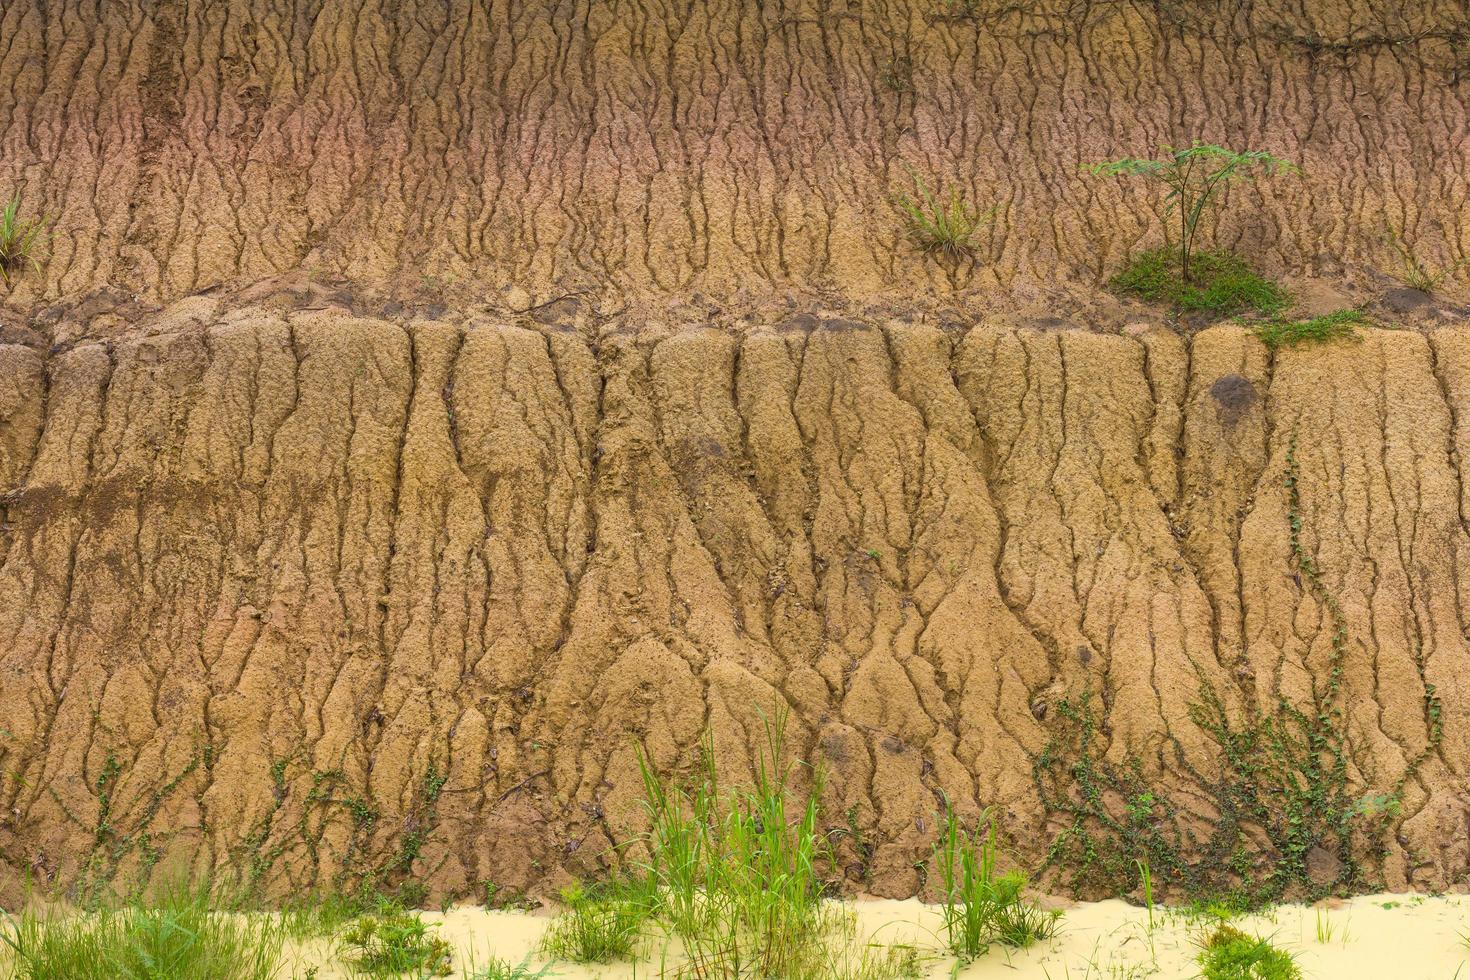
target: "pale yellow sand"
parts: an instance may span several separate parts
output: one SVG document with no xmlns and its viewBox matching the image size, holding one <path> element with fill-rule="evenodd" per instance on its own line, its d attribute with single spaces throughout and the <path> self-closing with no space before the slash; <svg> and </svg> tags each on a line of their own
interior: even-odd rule
<svg viewBox="0 0 1470 980">
<path fill-rule="evenodd" d="M 1330 980 L 1470 980 L 1470 951 L 1461 943 L 1460 932 L 1470 933 L 1470 896 L 1377 895 L 1360 897 L 1334 907 L 1280 906 L 1266 915 L 1234 920 L 1234 925 L 1292 951 L 1307 978 Z M 957 974 L 965 980 L 1132 980 L 1144 978 L 1188 978 L 1198 976 L 1193 941 L 1205 926 L 1201 920 L 1170 910 L 1156 908 L 1151 950 L 1146 911 L 1115 900 L 1067 907 L 1059 937 L 1028 950 L 1008 952 L 997 948 Z M 472 955 L 482 964 L 491 954 L 517 962 L 529 952 L 536 967 L 543 961 L 533 952 L 550 919 L 547 915 L 458 907 L 445 914 L 423 913 L 457 949 L 456 966 L 463 966 Z M 878 941 L 914 943 L 931 952 L 924 975 L 931 978 L 950 977 L 954 960 L 939 955 L 941 920 L 937 909 L 912 900 L 854 902 L 862 928 Z M 627 980 L 659 976 L 657 943 L 651 963 L 584 966 L 557 962 L 552 972 L 564 980 Z M 318 943 L 296 951 L 298 976 L 307 966 L 320 965 L 319 980 L 347 976 L 327 962 L 327 947 Z M 1319 914 L 1334 932 L 1329 943 L 1317 941 Z"/>
</svg>

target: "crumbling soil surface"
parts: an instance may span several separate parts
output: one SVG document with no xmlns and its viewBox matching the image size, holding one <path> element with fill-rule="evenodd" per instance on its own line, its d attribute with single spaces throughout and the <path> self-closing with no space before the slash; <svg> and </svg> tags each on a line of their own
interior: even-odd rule
<svg viewBox="0 0 1470 980">
<path fill-rule="evenodd" d="M 1212 241 L 1275 269 L 1333 275 L 1396 271 L 1401 264 L 1384 239 L 1390 224 L 1435 268 L 1469 253 L 1470 16 L 1461 0 L 787 0 L 362 1 L 358 0 L 9 0 L 0 14 L 0 195 L 19 189 L 29 209 L 54 218 L 55 238 L 21 296 L 53 298 L 106 284 L 164 301 L 224 283 L 253 281 L 301 267 L 402 288 L 517 292 L 537 302 L 580 289 L 634 297 L 699 291 L 725 299 L 795 289 L 868 293 L 979 290 L 1028 282 L 1096 282 L 1158 236 L 1161 197 L 1140 182 L 1099 180 L 1082 172 L 1087 163 L 1199 139 L 1268 150 L 1302 165 L 1303 176 L 1236 185 Z M 915 190 L 909 171 L 997 213 L 972 258 L 947 266 L 925 259 L 905 242 L 894 195 Z"/>
<path fill-rule="evenodd" d="M 825 768 L 824 806 L 853 886 L 892 896 L 914 894 L 942 793 L 968 813 L 992 805 L 1015 852 L 1034 864 L 1067 821 L 1041 801 L 1033 767 L 1060 730 L 1062 699 L 1096 692 L 1102 752 L 1179 798 L 1190 827 L 1212 819 L 1197 782 L 1227 771 L 1188 708 L 1210 684 L 1236 719 L 1286 701 L 1310 712 L 1332 668 L 1335 603 L 1346 630 L 1339 710 L 1350 794 L 1396 793 L 1400 803 L 1369 872 L 1392 887 L 1453 885 L 1470 862 L 1466 833 L 1470 662 L 1470 499 L 1462 464 L 1470 439 L 1470 327 L 1365 331 L 1359 341 L 1270 353 L 1241 325 L 1117 334 L 801 316 L 716 330 L 610 321 L 371 316 L 302 291 L 188 299 L 108 333 L 109 317 L 42 324 L 58 343 L 0 345 L 0 670 L 3 874 L 69 882 L 121 880 L 164 859 L 240 868 L 279 891 L 363 875 L 472 895 L 490 881 L 505 894 L 591 873 L 643 826 L 636 746 L 666 771 L 691 764 L 707 728 L 732 779 L 749 765 L 771 712 L 790 709 L 790 751 Z M 1323 585 L 1315 592 L 1290 550 L 1293 518 Z"/>
</svg>

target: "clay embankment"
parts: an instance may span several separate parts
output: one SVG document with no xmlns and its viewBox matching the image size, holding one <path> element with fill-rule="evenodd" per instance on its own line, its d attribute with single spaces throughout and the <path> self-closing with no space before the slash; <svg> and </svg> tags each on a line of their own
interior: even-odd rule
<svg viewBox="0 0 1470 980">
<path fill-rule="evenodd" d="M 1217 326 L 1186 340 L 1163 328 L 1131 336 L 796 317 L 743 331 L 611 329 L 595 337 L 556 322 L 379 318 L 194 298 L 111 338 L 0 348 L 0 851 L 5 879 L 107 877 L 177 854 L 256 867 L 272 887 L 330 882 L 339 868 L 384 868 L 466 894 L 488 880 L 512 890 L 597 867 L 609 844 L 637 828 L 635 738 L 661 767 L 687 763 L 706 725 L 734 770 L 759 738 L 758 707 L 790 706 L 794 749 L 827 766 L 827 812 L 860 828 L 871 854 L 842 845 L 853 876 L 881 894 L 911 894 L 941 790 L 967 807 L 994 803 L 1025 856 L 1037 858 L 1061 823 L 1040 804 L 1032 763 L 1061 725 L 1060 699 L 1088 688 L 1100 694 L 1100 744 L 1113 762 L 1135 755 L 1158 786 L 1205 813 L 1181 764 L 1218 774 L 1214 749 L 1186 712 L 1205 678 L 1236 717 L 1284 698 L 1305 707 L 1332 654 L 1332 618 L 1291 559 L 1286 471 L 1298 470 L 1302 537 L 1347 628 L 1340 701 L 1351 794 L 1392 791 L 1407 772 L 1379 874 L 1388 886 L 1445 887 L 1464 874 L 1470 701 L 1470 490 L 1462 479 L 1470 437 L 1470 330 L 1368 331 L 1363 341 L 1269 354 L 1243 327 Z M 409 866 L 392 865 L 413 833 L 427 839 Z"/>
<path fill-rule="evenodd" d="M 1158 236 L 1159 197 L 1141 183 L 1090 179 L 1081 165 L 1196 138 L 1272 151 L 1303 166 L 1301 178 L 1236 186 L 1213 239 L 1272 269 L 1335 276 L 1398 272 L 1400 262 L 1383 238 L 1390 224 L 1434 266 L 1469 253 L 1470 17 L 1462 0 L 1022 0 L 901 0 L 434 2 L 271 0 L 7 0 L 0 9 L 0 198 L 17 188 L 32 211 L 53 217 L 57 237 L 13 300 L 56 299 L 108 284 L 157 302 L 302 269 L 448 298 L 502 297 L 513 309 L 581 290 L 627 299 L 699 292 L 725 303 L 798 291 L 912 295 L 1077 284 L 1079 296 Z M 906 168 L 997 212 L 973 259 L 947 270 L 908 247 L 892 196 L 914 189 Z M 1071 315 L 1053 301 L 1040 316 Z"/>
</svg>

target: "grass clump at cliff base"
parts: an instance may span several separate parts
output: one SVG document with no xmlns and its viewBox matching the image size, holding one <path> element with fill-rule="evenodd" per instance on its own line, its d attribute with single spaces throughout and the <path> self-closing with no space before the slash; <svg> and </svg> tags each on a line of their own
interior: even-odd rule
<svg viewBox="0 0 1470 980">
<path fill-rule="evenodd" d="M 206 889 L 170 884 L 149 900 L 136 899 L 120 905 L 104 904 L 81 914 L 27 910 L 17 918 L 0 921 L 0 940 L 10 953 L 10 976 L 16 980 L 116 980 L 120 978 L 169 978 L 173 980 L 271 980 L 278 975 L 285 935 L 279 921 L 267 916 L 236 914 L 218 910 L 219 898 Z"/>
<path fill-rule="evenodd" d="M 961 826 L 953 807 L 946 802 L 943 834 L 935 846 L 931 868 L 938 873 L 941 909 L 949 949 L 962 965 L 974 961 L 994 944 L 1010 948 L 1025 948 L 1056 935 L 1061 912 L 1045 910 L 1021 896 L 1029 880 L 1019 871 L 1000 873 L 997 868 L 997 851 L 994 822 L 987 812 L 980 828 L 971 831 Z"/>
<path fill-rule="evenodd" d="M 766 725 L 766 743 L 758 755 L 752 786 L 723 789 L 715 769 L 713 741 L 707 732 L 701 748 L 701 764 L 689 782 L 666 782 L 640 750 L 639 756 L 651 829 L 644 839 L 649 917 L 681 945 L 685 961 L 678 974 L 691 980 L 735 980 L 746 977 L 781 977 L 790 980 L 903 980 L 921 975 L 918 950 L 911 945 L 863 942 L 853 913 L 825 900 L 831 887 L 824 872 L 833 865 L 826 836 L 819 825 L 818 801 L 822 787 L 822 771 L 810 768 L 805 801 L 794 793 L 802 765 L 787 762 L 784 747 L 786 715 L 783 708 Z"/>
<path fill-rule="evenodd" d="M 681 949 L 677 976 L 691 980 L 741 980 L 748 977 L 779 977 L 785 980 L 914 980 L 922 975 L 925 956 L 916 945 L 862 937 L 854 912 L 832 898 L 836 861 L 829 829 L 822 828 L 819 804 L 823 786 L 822 768 L 788 760 L 785 748 L 785 708 L 769 719 L 750 784 L 725 788 L 717 772 L 712 737 L 705 733 L 695 770 L 687 779 L 664 779 L 644 752 L 638 751 L 650 829 L 632 842 L 647 852 L 629 876 L 563 891 L 564 911 L 545 933 L 540 952 L 562 960 L 597 962 L 636 959 L 644 941 L 660 934 Z M 926 871 L 939 886 L 946 947 L 964 964 L 993 947 L 1023 948 L 1055 935 L 1062 913 L 1044 909 L 1022 896 L 1029 880 L 1020 872 L 1000 873 L 994 825 L 987 810 L 976 829 L 965 828 L 946 798 L 942 829 Z"/>
<path fill-rule="evenodd" d="M 1258 274 L 1236 255 L 1220 252 L 1196 252 L 1191 259 L 1188 279 L 1182 274 L 1178 250 L 1167 246 L 1141 253 L 1109 281 L 1109 287 L 1116 293 L 1170 306 L 1184 313 L 1201 313 L 1223 316 L 1252 311 L 1264 315 L 1279 313 L 1289 302 L 1289 293 L 1277 283 Z"/>
</svg>

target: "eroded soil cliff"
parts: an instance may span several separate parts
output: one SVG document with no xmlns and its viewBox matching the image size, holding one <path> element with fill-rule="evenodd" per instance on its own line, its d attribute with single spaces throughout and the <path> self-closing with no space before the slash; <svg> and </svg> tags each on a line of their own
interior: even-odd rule
<svg viewBox="0 0 1470 980">
<path fill-rule="evenodd" d="M 231 0 L 11 0 L 0 8 L 0 190 L 19 189 L 32 211 L 54 217 L 58 235 L 21 295 L 54 297 L 108 283 L 158 300 L 305 267 L 358 280 L 385 278 L 403 292 L 511 291 L 516 308 L 581 289 L 631 297 L 699 290 L 725 299 L 797 289 L 863 294 L 1096 281 L 1157 236 L 1161 199 L 1142 185 L 1089 178 L 1083 164 L 1196 139 L 1267 149 L 1302 165 L 1301 178 L 1239 186 L 1213 238 L 1272 267 L 1326 274 L 1399 268 L 1384 236 L 1390 224 L 1434 265 L 1469 254 L 1470 13 L 1463 0 L 750 0 L 453 0 Z M 973 259 L 946 269 L 907 248 L 893 195 L 915 190 L 908 171 L 997 212 Z"/>
<path fill-rule="evenodd" d="M 608 326 L 595 336 L 567 319 L 371 318 L 285 296 L 249 304 L 197 297 L 136 321 L 119 337 L 0 349 L 0 476 L 5 486 L 0 576 L 0 761 L 4 873 L 102 880 L 171 855 L 244 868 L 280 889 L 373 870 L 468 894 L 488 880 L 510 890 L 593 868 L 640 826 L 635 743 L 664 768 L 689 764 L 705 727 L 735 772 L 760 740 L 759 712 L 790 707 L 793 751 L 827 768 L 826 813 L 849 830 L 841 845 L 851 877 L 886 894 L 912 892 L 941 792 L 968 808 L 994 804 L 1018 851 L 1034 861 L 1073 819 L 1049 795 L 1076 794 L 1076 708 L 1091 691 L 1097 764 L 1127 765 L 1197 833 L 1219 823 L 1209 785 L 1232 772 L 1191 706 L 1213 690 L 1227 719 L 1277 715 L 1280 702 L 1337 713 L 1348 802 L 1392 794 L 1381 860 L 1314 838 L 1307 871 L 1330 883 L 1355 853 L 1368 881 L 1443 887 L 1465 874 L 1470 577 L 1463 457 L 1470 440 L 1470 327 L 1368 331 L 1360 341 L 1269 354 L 1242 326 L 1217 326 L 1187 340 L 1164 328 L 1129 336 L 799 316 L 736 330 Z M 1282 841 L 1252 830 L 1247 839 L 1269 852 Z"/>
<path fill-rule="evenodd" d="M 1389 228 L 1436 270 L 1470 248 L 1470 13 L 1462 2 L 1177 2 L 1158 0 L 433 3 L 12 0 L 0 5 L 0 193 L 49 218 L 50 238 L 0 308 L 0 899 L 30 878 L 69 885 L 125 884 L 163 861 L 226 869 L 269 890 L 425 883 L 433 894 L 513 893 L 596 872 L 640 824 L 637 745 L 663 770 L 689 766 L 707 729 L 732 775 L 745 770 L 771 711 L 790 709 L 791 752 L 825 768 L 824 813 L 852 888 L 912 895 L 943 796 L 971 815 L 991 805 L 1012 851 L 1059 887 L 1117 893 L 1140 855 L 1171 888 L 1220 889 L 1247 879 L 1276 891 L 1461 885 L 1470 869 L 1470 486 L 1470 328 L 1454 301 L 1396 288 Z M 1178 324 L 1099 290 L 1130 252 L 1158 243 L 1162 200 L 1140 183 L 1094 179 L 1082 164 L 1196 138 L 1270 150 L 1303 166 L 1301 176 L 1236 184 L 1205 238 L 1317 290 L 1313 313 L 1369 299 L 1381 324 L 1355 341 L 1269 353 L 1244 325 Z M 906 237 L 893 196 L 913 188 L 911 172 L 996 212 L 970 256 L 927 258 Z"/>
</svg>

